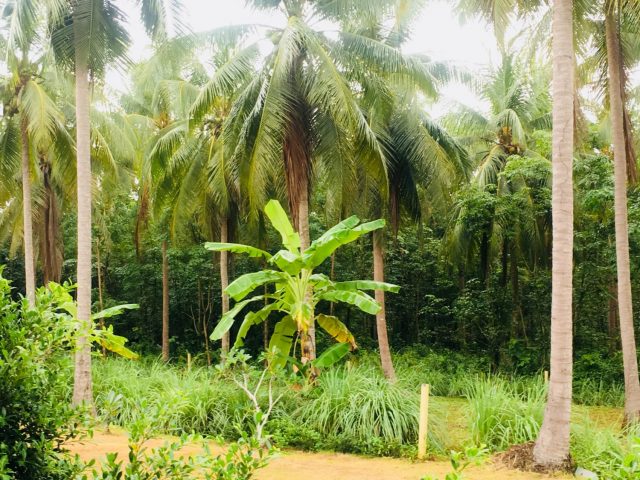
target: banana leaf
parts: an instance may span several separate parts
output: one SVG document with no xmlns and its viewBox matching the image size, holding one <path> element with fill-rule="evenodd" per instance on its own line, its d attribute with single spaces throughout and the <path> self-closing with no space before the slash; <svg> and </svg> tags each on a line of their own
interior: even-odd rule
<svg viewBox="0 0 640 480">
<path fill-rule="evenodd" d="M 358 348 L 353 335 L 346 326 L 337 317 L 323 314 L 316 315 L 316 320 L 321 327 L 332 337 L 339 343 L 349 344 L 352 349 Z"/>
<path fill-rule="evenodd" d="M 265 206 L 264 211 L 273 226 L 280 234 L 282 238 L 282 244 L 292 253 L 299 253 L 300 245 L 300 237 L 291 224 L 285 211 L 277 200 L 272 199 Z"/>
<path fill-rule="evenodd" d="M 206 242 L 204 246 L 209 250 L 218 252 L 223 251 L 228 251 L 234 253 L 243 254 L 247 254 L 251 257 L 263 257 L 268 260 L 271 259 L 271 254 L 263 250 L 253 247 L 247 245 L 232 243 L 210 242 Z"/>
<path fill-rule="evenodd" d="M 320 368 L 326 368 L 330 367 L 334 365 L 345 357 L 349 353 L 350 349 L 350 345 L 347 343 L 338 343 L 326 349 L 313 363 L 314 366 Z"/>
<path fill-rule="evenodd" d="M 106 349 L 125 358 L 134 360 L 139 358 L 139 355 L 128 349 L 125 345 L 128 340 L 124 337 L 113 334 L 113 328 L 111 325 L 106 329 L 94 329 L 91 338 L 92 342 L 97 342 Z"/>
<path fill-rule="evenodd" d="M 381 219 L 355 226 L 359 220 L 357 217 L 353 216 L 344 220 L 329 230 L 323 235 L 312 243 L 308 249 L 303 253 L 303 259 L 306 267 L 312 269 L 319 265 L 325 260 L 339 247 L 354 241 L 363 235 L 370 232 L 384 227 L 385 221 Z"/>
<path fill-rule="evenodd" d="M 274 330 L 269 343 L 269 351 L 276 354 L 272 363 L 273 366 L 282 367 L 286 364 L 288 354 L 289 354 L 293 342 L 293 338 L 296 332 L 296 325 L 290 315 L 287 315 L 275 325 Z"/>
<path fill-rule="evenodd" d="M 238 313 L 247 305 L 252 302 L 265 299 L 263 295 L 255 296 L 249 299 L 237 303 L 226 313 L 222 316 L 216 327 L 210 336 L 210 339 L 215 341 L 221 339 L 224 334 L 231 328 Z"/>
<path fill-rule="evenodd" d="M 255 312 L 249 312 L 245 317 L 239 329 L 234 345 L 237 348 L 244 346 L 244 340 L 250 328 L 254 325 L 258 325 L 266 320 L 271 312 L 278 309 L 280 305 L 279 303 L 272 303 Z"/>
<path fill-rule="evenodd" d="M 271 258 L 270 263 L 277 265 L 281 270 L 291 275 L 297 275 L 301 271 L 304 266 L 301 256 L 298 254 L 294 254 L 287 250 L 281 250 Z"/>
<path fill-rule="evenodd" d="M 249 273 L 241 276 L 231 283 L 225 290 L 228 295 L 237 301 L 241 300 L 258 287 L 267 283 L 287 279 L 286 274 L 272 270 L 263 270 L 257 272 Z"/>
<path fill-rule="evenodd" d="M 136 304 L 123 304 L 119 305 L 105 309 L 92 315 L 92 319 L 95 320 L 101 319 L 108 318 L 119 315 L 125 310 L 138 309 L 140 305 Z"/>
<path fill-rule="evenodd" d="M 357 280 L 353 281 L 335 282 L 333 286 L 338 290 L 347 290 L 351 291 L 360 290 L 380 290 L 395 293 L 399 293 L 400 287 L 396 285 L 383 282 L 379 282 L 364 280 Z"/>
<path fill-rule="evenodd" d="M 377 314 L 381 308 L 379 304 L 370 296 L 362 292 L 346 290 L 328 290 L 330 291 L 323 292 L 319 294 L 319 298 L 325 300 L 332 302 L 342 302 L 350 304 L 369 314 Z"/>
</svg>

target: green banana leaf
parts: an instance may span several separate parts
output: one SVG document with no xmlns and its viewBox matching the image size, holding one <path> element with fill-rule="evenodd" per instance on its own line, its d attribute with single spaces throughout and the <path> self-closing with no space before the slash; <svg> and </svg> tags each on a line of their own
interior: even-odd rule
<svg viewBox="0 0 640 480">
<path fill-rule="evenodd" d="M 247 245 L 232 243 L 210 242 L 206 242 L 204 245 L 205 248 L 209 250 L 218 252 L 223 251 L 228 251 L 234 253 L 247 254 L 251 257 L 263 257 L 268 260 L 271 259 L 271 254 L 263 250 L 253 247 Z"/>
<path fill-rule="evenodd" d="M 350 304 L 369 314 L 377 314 L 381 308 L 379 304 L 371 297 L 363 292 L 346 290 L 330 290 L 319 294 L 319 298 L 325 300 L 333 302 L 342 302 Z"/>
<path fill-rule="evenodd" d="M 332 337 L 338 342 L 342 344 L 349 344 L 353 350 L 357 347 L 353 334 L 349 330 L 337 317 L 323 314 L 318 314 L 316 318 L 317 323 Z"/>
<path fill-rule="evenodd" d="M 249 303 L 264 299 L 263 295 L 255 296 L 249 299 L 237 303 L 226 313 L 222 316 L 216 327 L 210 336 L 210 339 L 214 341 L 221 339 L 224 334 L 231 328 L 238 313 Z"/>
<path fill-rule="evenodd" d="M 329 286 L 333 287 L 334 283 L 327 275 L 319 273 L 315 273 L 310 276 L 309 280 L 317 289 L 321 289 Z"/>
<path fill-rule="evenodd" d="M 249 312 L 245 317 L 239 329 L 234 345 L 235 349 L 244 346 L 244 340 L 250 328 L 254 325 L 258 325 L 266 320 L 271 312 L 278 309 L 280 305 L 279 303 L 272 303 L 255 312 Z"/>
<path fill-rule="evenodd" d="M 317 359 L 313 361 L 313 366 L 320 368 L 326 368 L 330 367 L 334 365 L 342 359 L 349 353 L 350 349 L 350 345 L 347 343 L 338 343 L 326 349 Z"/>
<path fill-rule="evenodd" d="M 284 273 L 271 270 L 263 270 L 257 272 L 249 273 L 241 276 L 231 283 L 225 290 L 228 295 L 237 301 L 241 300 L 258 287 L 267 283 L 282 280 L 286 281 L 287 277 Z"/>
<path fill-rule="evenodd" d="M 276 354 L 271 364 L 276 367 L 284 367 L 293 342 L 293 338 L 296 332 L 296 325 L 290 315 L 287 315 L 275 325 L 274 330 L 269 343 L 269 351 Z"/>
<path fill-rule="evenodd" d="M 282 244 L 292 253 L 299 253 L 300 245 L 300 237 L 291 224 L 285 211 L 277 200 L 271 199 L 265 206 L 264 211 L 273 226 L 280 234 L 282 238 Z"/>
<path fill-rule="evenodd" d="M 378 290 L 395 293 L 399 293 L 400 287 L 396 285 L 383 282 L 379 282 L 364 280 L 358 280 L 354 281 L 335 282 L 333 286 L 338 290 L 347 290 L 351 291 L 360 290 Z"/>
<path fill-rule="evenodd" d="M 91 341 L 98 343 L 106 349 L 119 355 L 125 358 L 134 360 L 139 358 L 139 355 L 128 349 L 125 345 L 128 340 L 124 337 L 113 334 L 113 328 L 111 325 L 105 329 L 94 329 L 91 336 Z"/>
<path fill-rule="evenodd" d="M 92 315 L 92 320 L 96 320 L 101 319 L 108 318 L 122 314 L 124 310 L 138 309 L 140 305 L 136 304 L 123 304 L 119 305 L 105 309 Z"/>
<path fill-rule="evenodd" d="M 269 262 L 276 265 L 283 271 L 291 275 L 297 275 L 301 271 L 304 266 L 301 256 L 298 254 L 294 254 L 287 250 L 281 250 L 273 256 Z"/>
<path fill-rule="evenodd" d="M 351 216 L 330 229 L 323 235 L 313 242 L 310 246 L 303 254 L 303 259 L 306 267 L 312 269 L 319 265 L 325 260 L 339 247 L 354 241 L 363 235 L 370 232 L 384 227 L 385 221 L 381 219 L 355 226 L 359 220 L 356 216 Z"/>
</svg>

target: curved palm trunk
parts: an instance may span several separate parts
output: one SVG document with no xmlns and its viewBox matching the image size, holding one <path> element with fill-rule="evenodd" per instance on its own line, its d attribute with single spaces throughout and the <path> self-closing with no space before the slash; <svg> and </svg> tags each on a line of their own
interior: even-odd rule
<svg viewBox="0 0 640 480">
<path fill-rule="evenodd" d="M 550 379 L 548 397 L 543 423 L 534 448 L 534 458 L 537 463 L 548 468 L 561 467 L 569 456 L 570 422 L 572 391 L 572 285 L 573 263 L 573 191 L 572 168 L 574 126 L 573 107 L 574 66 L 572 12 L 573 0 L 555 0 L 553 6 L 553 37 L 552 41 L 553 75 L 552 93 L 553 97 L 552 196 L 553 245 L 552 256 L 552 287 Z"/>
<path fill-rule="evenodd" d="M 93 400 L 91 369 L 91 347 L 88 337 L 89 332 L 92 327 L 91 319 L 92 253 L 92 214 L 91 210 L 92 206 L 91 189 L 92 184 L 90 150 L 90 90 L 88 62 L 88 52 L 82 53 L 83 49 L 79 48 L 76 51 L 75 80 L 76 96 L 77 170 L 77 233 L 78 237 L 77 270 L 77 310 L 79 334 L 77 338 L 77 347 L 75 357 L 74 386 L 72 402 L 76 405 L 83 403 L 92 404 Z"/>
<path fill-rule="evenodd" d="M 169 270 L 167 252 L 167 242 L 165 239 L 162 243 L 162 358 L 166 363 L 169 359 L 170 350 L 169 352 Z"/>
<path fill-rule="evenodd" d="M 26 296 L 31 307 L 35 305 L 35 266 L 34 256 L 32 214 L 32 200 L 30 170 L 29 147 L 29 140 L 26 121 L 23 120 L 20 127 L 22 148 L 21 155 L 22 184 L 23 198 L 23 228 L 24 260 L 25 274 Z"/>
<path fill-rule="evenodd" d="M 620 73 L 622 68 L 621 63 L 617 21 L 612 6 L 608 4 L 605 19 L 605 27 L 608 63 L 610 107 L 614 153 L 614 176 L 615 180 L 614 197 L 617 273 L 617 290 L 621 340 L 623 356 L 625 387 L 625 416 L 628 422 L 640 417 L 640 382 L 638 378 L 638 368 L 633 319 L 629 250 L 627 208 L 627 163 L 625 142 L 622 94 Z"/>
<path fill-rule="evenodd" d="M 223 315 L 229 311 L 229 296 L 225 291 L 229 284 L 229 261 L 228 252 L 221 250 L 219 259 L 220 263 L 220 277 L 222 301 L 222 313 Z M 228 220 L 226 216 L 222 218 L 220 225 L 220 241 L 224 243 L 228 242 Z M 230 332 L 226 332 L 222 338 L 222 349 L 223 353 L 228 353 L 230 348 Z"/>
<path fill-rule="evenodd" d="M 380 304 L 381 309 L 376 315 L 376 325 L 378 342 L 382 369 L 386 378 L 394 383 L 396 377 L 393 365 L 389 345 L 386 319 L 385 298 L 384 290 L 375 290 L 375 300 Z M 384 282 L 384 248 L 383 244 L 384 238 L 382 231 L 373 231 L 373 245 L 374 281 L 380 282 Z"/>
<path fill-rule="evenodd" d="M 42 175 L 45 195 L 43 209 L 43 225 L 41 239 L 41 252 L 44 282 L 45 286 L 51 281 L 59 283 L 61 278 L 62 260 L 62 249 L 60 246 L 60 225 L 58 207 L 55 193 L 53 189 L 51 174 L 51 164 L 41 154 L 40 163 L 40 168 Z"/>
</svg>

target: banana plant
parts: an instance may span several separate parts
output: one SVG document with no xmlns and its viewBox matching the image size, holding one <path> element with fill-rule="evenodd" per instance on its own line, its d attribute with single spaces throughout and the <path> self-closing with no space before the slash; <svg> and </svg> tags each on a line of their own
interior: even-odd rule
<svg viewBox="0 0 640 480">
<path fill-rule="evenodd" d="M 317 304 L 322 301 L 347 303 L 369 314 L 375 315 L 381 307 L 366 291 L 378 290 L 398 292 L 400 287 L 391 284 L 366 280 L 336 282 L 323 274 L 313 272 L 339 247 L 356 240 L 363 235 L 383 227 L 386 222 L 382 219 L 362 224 L 357 216 L 351 216 L 328 230 L 305 250 L 301 250 L 299 234 L 295 231 L 284 210 L 277 200 L 270 200 L 264 208 L 265 214 L 282 239 L 283 248 L 274 255 L 260 249 L 243 244 L 207 242 L 205 248 L 217 252 L 226 251 L 265 259 L 271 268 L 243 275 L 230 284 L 225 291 L 237 303 L 221 319 L 211 335 L 211 340 L 219 340 L 233 326 L 237 316 L 247 307 L 260 301 L 261 307 L 246 314 L 239 328 L 234 347 L 241 347 L 250 328 L 263 322 L 272 314 L 284 315 L 276 324 L 268 347 L 272 364 L 283 365 L 289 357 L 296 335 L 300 343 L 302 364 L 312 360 L 309 355 L 310 349 L 309 328 L 316 323 L 343 347 L 332 348 L 317 359 L 324 363 L 333 363 L 357 347 L 354 337 L 347 327 L 335 316 L 315 313 Z M 265 285 L 273 285 L 267 290 L 273 293 L 249 296 L 254 290 Z"/>
</svg>

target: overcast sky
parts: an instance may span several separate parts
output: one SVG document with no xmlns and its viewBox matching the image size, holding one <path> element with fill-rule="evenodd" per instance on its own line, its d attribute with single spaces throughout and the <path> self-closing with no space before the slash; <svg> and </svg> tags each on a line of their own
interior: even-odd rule
<svg viewBox="0 0 640 480">
<path fill-rule="evenodd" d="M 477 72 L 485 71 L 497 56 L 497 50 L 493 34 L 482 21 L 472 21 L 461 25 L 452 10 L 451 2 L 434 0 L 428 3 L 413 28 L 413 38 L 406 44 L 405 51 L 409 53 L 425 53 L 435 60 L 445 60 Z M 283 16 L 254 10 L 246 6 L 244 0 L 182 0 L 188 24 L 195 31 L 202 31 L 233 24 L 264 24 L 282 27 Z M 443 90 L 441 102 L 434 108 L 433 115 L 438 117 L 450 99 L 461 101 L 477 108 L 481 108 L 482 104 L 467 88 L 457 85 L 450 85 Z M 129 30 L 134 41 L 130 52 L 133 59 L 139 60 L 149 56 L 150 52 L 148 40 L 138 22 L 134 18 Z M 124 87 L 123 79 L 118 78 L 117 74 L 111 74 L 109 80 L 111 85 Z M 123 2 L 122 8 L 130 8 L 131 2 Z"/>
</svg>

